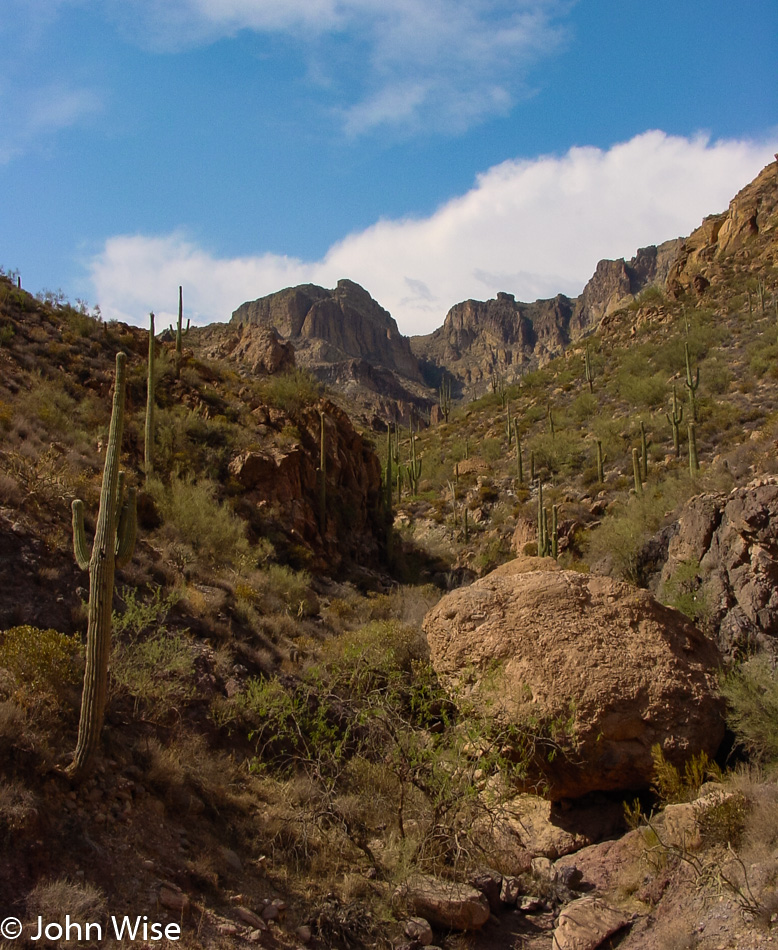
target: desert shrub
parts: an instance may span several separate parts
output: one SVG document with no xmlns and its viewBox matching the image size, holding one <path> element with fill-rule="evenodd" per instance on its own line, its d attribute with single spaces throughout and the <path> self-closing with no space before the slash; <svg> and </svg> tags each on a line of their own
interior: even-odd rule
<svg viewBox="0 0 778 950">
<path fill-rule="evenodd" d="M 115 635 L 120 636 L 125 633 L 136 637 L 153 629 L 160 634 L 165 632 L 164 624 L 170 610 L 179 601 L 181 594 L 177 591 L 172 591 L 164 597 L 161 587 L 155 587 L 149 598 L 143 601 L 135 589 L 128 587 L 123 587 L 119 594 L 125 608 L 120 612 L 112 611 L 112 628 Z"/>
<path fill-rule="evenodd" d="M 28 625 L 22 625 L 0 632 L 0 666 L 8 670 L 19 685 L 30 687 L 36 691 L 58 696 L 66 687 L 79 683 L 81 672 L 80 667 L 81 645 L 77 636 L 69 636 L 53 629 L 44 630 Z"/>
<path fill-rule="evenodd" d="M 491 438 L 485 438 L 481 443 L 478 452 L 485 461 L 495 462 L 503 456 L 503 446 L 499 439 Z"/>
<path fill-rule="evenodd" d="M 261 601 L 271 609 L 285 611 L 299 617 L 315 615 L 318 611 L 318 601 L 311 589 L 311 580 L 306 571 L 297 571 L 285 565 L 268 564 L 264 570 L 256 576 L 256 584 Z"/>
<path fill-rule="evenodd" d="M 661 596 L 662 602 L 680 611 L 696 623 L 704 622 L 710 614 L 710 606 L 700 571 L 699 561 L 695 559 L 680 562 L 676 570 L 663 585 Z"/>
<path fill-rule="evenodd" d="M 34 792 L 17 781 L 11 780 L 0 780 L 0 841 L 8 834 L 23 829 L 37 817 L 39 801 Z"/>
<path fill-rule="evenodd" d="M 64 878 L 40 882 L 27 894 L 26 907 L 28 915 L 33 918 L 42 917 L 44 921 L 63 921 L 68 914 L 73 922 L 99 922 L 105 917 L 107 910 L 106 900 L 101 890 L 95 886 L 88 883 L 73 883 Z M 63 946 L 76 946 L 76 941 L 63 941 Z"/>
<path fill-rule="evenodd" d="M 260 389 L 262 398 L 270 405 L 291 413 L 299 411 L 316 403 L 321 397 L 324 391 L 323 385 L 307 370 L 301 368 L 297 368 L 289 372 L 272 375 L 262 382 Z"/>
<path fill-rule="evenodd" d="M 533 438 L 528 444 L 527 449 L 535 452 L 536 471 L 546 470 L 552 477 L 564 474 L 568 475 L 578 471 L 582 468 L 586 450 L 583 442 L 577 433 L 566 429 L 558 429 L 553 436 L 549 433 L 544 433 Z"/>
<path fill-rule="evenodd" d="M 655 373 L 651 375 L 637 374 L 632 371 L 621 370 L 618 379 L 619 395 L 632 406 L 654 408 L 664 405 L 667 392 L 666 376 L 664 372 Z"/>
<path fill-rule="evenodd" d="M 161 511 L 167 525 L 198 554 L 216 566 L 247 566 L 252 560 L 251 547 L 246 537 L 245 524 L 226 506 L 217 499 L 217 486 L 208 479 L 197 481 L 191 478 L 174 478 L 167 489 L 160 482 L 152 481 L 149 488 Z"/>
<path fill-rule="evenodd" d="M 659 743 L 652 746 L 653 774 L 652 787 L 662 805 L 673 803 L 693 801 L 698 795 L 701 786 L 707 779 L 721 779 L 721 772 L 717 765 L 711 762 L 704 751 L 686 761 L 682 773 L 677 767 L 667 760 Z"/>
<path fill-rule="evenodd" d="M 129 695 L 134 701 L 136 716 L 141 708 L 150 718 L 163 718 L 194 696 L 194 656 L 191 646 L 182 634 L 170 634 L 163 629 L 144 639 L 132 638 L 124 642 L 116 642 L 113 649 L 111 666 L 113 687 Z"/>
<path fill-rule="evenodd" d="M 660 526 L 667 513 L 672 511 L 694 492 L 694 483 L 685 473 L 679 477 L 669 478 L 652 486 L 647 486 L 641 495 L 631 494 L 626 502 L 621 503 L 605 516 L 597 529 L 590 533 L 586 545 L 586 555 L 590 563 L 602 560 L 609 562 L 611 574 L 638 585 L 645 582 L 644 550 L 647 543 Z"/>
<path fill-rule="evenodd" d="M 721 691 L 728 704 L 727 723 L 734 733 L 739 744 L 754 758 L 765 763 L 775 763 L 778 759 L 778 679 L 775 668 L 766 656 L 757 656 L 748 659 L 724 678 L 721 685 Z"/>
</svg>

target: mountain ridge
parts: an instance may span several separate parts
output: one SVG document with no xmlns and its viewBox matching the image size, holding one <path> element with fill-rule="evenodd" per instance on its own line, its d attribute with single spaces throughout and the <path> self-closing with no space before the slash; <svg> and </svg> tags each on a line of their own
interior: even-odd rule
<svg viewBox="0 0 778 950">
<path fill-rule="evenodd" d="M 715 279 L 716 264 L 729 256 L 743 253 L 745 244 L 759 233 L 759 216 L 777 164 L 773 162 L 732 198 L 727 210 L 707 217 L 690 235 L 639 248 L 631 259 L 601 259 L 579 297 L 562 295 L 530 302 L 517 301 L 514 295 L 503 291 L 487 301 L 469 299 L 450 307 L 441 326 L 430 334 L 405 337 L 392 316 L 359 284 L 344 278 L 331 290 L 311 284 L 290 287 L 243 304 L 235 310 L 228 325 L 234 328 L 255 324 L 274 328 L 284 342 L 294 345 L 297 362 L 343 395 L 371 428 L 382 428 L 386 422 L 436 418 L 437 389 L 445 377 L 452 383 L 455 399 L 482 394 L 496 375 L 508 382 L 559 354 L 652 288 L 675 299 L 687 291 L 700 296 Z"/>
</svg>

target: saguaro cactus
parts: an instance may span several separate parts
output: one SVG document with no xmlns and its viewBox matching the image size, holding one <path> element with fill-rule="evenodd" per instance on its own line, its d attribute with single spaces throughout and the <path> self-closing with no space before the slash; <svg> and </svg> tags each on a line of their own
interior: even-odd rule
<svg viewBox="0 0 778 950">
<path fill-rule="evenodd" d="M 688 422 L 688 429 L 689 459 L 690 474 L 694 477 L 699 471 L 699 464 L 696 439 L 696 426 L 694 422 Z"/>
<path fill-rule="evenodd" d="M 683 419 L 683 407 L 677 405 L 677 398 L 675 386 L 673 386 L 673 393 L 672 398 L 673 402 L 672 413 L 666 413 L 666 417 L 672 428 L 673 443 L 676 457 L 680 457 L 680 447 L 679 426 Z"/>
<path fill-rule="evenodd" d="M 154 423 L 154 407 L 155 395 L 154 372 L 155 348 L 155 316 L 152 311 L 149 315 L 150 325 L 149 334 L 147 393 L 147 404 L 144 445 L 144 466 L 145 476 L 147 483 L 153 471 Z"/>
<path fill-rule="evenodd" d="M 642 419 L 640 422 L 641 438 L 641 451 L 642 473 L 642 477 L 645 482 L 648 478 L 648 442 L 644 423 Z"/>
<path fill-rule="evenodd" d="M 178 378 L 182 359 L 183 343 L 183 336 L 188 333 L 191 321 L 187 318 L 187 323 L 186 330 L 182 330 L 183 314 L 183 295 L 182 286 L 179 286 L 179 306 L 176 333 L 175 368 L 176 378 Z"/>
<path fill-rule="evenodd" d="M 410 447 L 410 456 L 407 467 L 407 472 L 413 496 L 418 495 L 418 487 L 422 469 L 422 462 L 421 457 L 417 456 L 415 436 L 411 428 Z"/>
<path fill-rule="evenodd" d="M 635 492 L 639 495 L 643 494 L 643 489 L 641 475 L 641 467 L 639 457 L 639 452 L 637 448 L 632 448 L 632 454 L 633 470 L 634 486 Z"/>
<path fill-rule="evenodd" d="M 594 377 L 591 363 L 589 346 L 587 345 L 585 350 L 584 361 L 585 378 L 588 385 L 591 394 L 593 391 L 593 381 Z"/>
<path fill-rule="evenodd" d="M 124 417 L 126 354 L 118 353 L 116 359 L 116 378 L 110 427 L 96 529 L 91 554 L 88 549 L 84 528 L 84 506 L 80 498 L 72 502 L 74 552 L 79 568 L 89 571 L 89 592 L 86 664 L 77 746 L 73 761 L 68 770 L 73 777 L 79 779 L 87 772 L 99 744 L 105 709 L 111 633 L 111 619 L 115 569 L 128 563 L 134 551 L 136 532 L 136 500 L 133 488 L 123 500 L 123 477 L 118 470 Z"/>
<path fill-rule="evenodd" d="M 538 512 L 537 516 L 538 528 L 538 537 L 537 544 L 539 557 L 544 557 L 548 555 L 549 551 L 546 510 L 543 504 L 543 493 L 542 482 L 539 482 L 538 489 Z"/>
<path fill-rule="evenodd" d="M 451 385 L 450 380 L 443 379 L 439 391 L 439 406 L 445 422 L 448 422 L 451 408 Z"/>
<path fill-rule="evenodd" d="M 690 412 L 692 417 L 691 421 L 697 423 L 696 400 L 696 392 L 699 386 L 699 378 L 700 374 L 699 365 L 694 376 L 692 375 L 690 355 L 688 342 L 684 344 L 685 350 L 686 378 L 685 383 L 688 389 L 689 395 Z"/>
<path fill-rule="evenodd" d="M 320 531 L 323 536 L 326 531 L 326 444 L 325 437 L 326 433 L 325 424 L 325 414 L 323 410 L 320 410 L 320 455 L 319 478 L 319 513 Z"/>
<path fill-rule="evenodd" d="M 596 439 L 596 459 L 598 483 L 603 484 L 604 482 L 604 471 L 603 456 L 602 443 L 600 439 Z"/>
<path fill-rule="evenodd" d="M 551 537 L 550 541 L 551 555 L 554 559 L 558 558 L 558 505 L 552 505 L 552 514 Z"/>
</svg>

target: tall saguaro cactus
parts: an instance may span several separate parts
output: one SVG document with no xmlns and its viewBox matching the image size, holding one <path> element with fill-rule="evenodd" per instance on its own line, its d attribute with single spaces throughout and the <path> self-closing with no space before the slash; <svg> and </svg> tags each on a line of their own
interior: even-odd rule
<svg viewBox="0 0 778 950">
<path fill-rule="evenodd" d="M 154 379 L 155 343 L 155 316 L 152 311 L 149 315 L 150 322 L 149 335 L 148 366 L 147 391 L 147 403 L 144 444 L 144 466 L 145 476 L 147 483 L 153 472 L 154 422 L 155 385 Z"/>
<path fill-rule="evenodd" d="M 89 571 L 89 592 L 86 664 L 78 738 L 73 761 L 67 771 L 78 780 L 88 771 L 99 744 L 105 711 L 111 632 L 111 619 L 115 569 L 128 563 L 134 551 L 136 532 L 136 508 L 135 489 L 129 490 L 127 499 L 123 499 L 123 476 L 119 471 L 119 463 L 124 416 L 126 354 L 118 353 L 116 359 L 116 378 L 110 427 L 96 529 L 91 554 L 88 549 L 84 527 L 84 506 L 80 498 L 72 502 L 74 552 L 79 568 Z"/>
<path fill-rule="evenodd" d="M 688 341 L 684 344 L 685 352 L 686 378 L 685 383 L 687 387 L 689 395 L 689 402 L 691 417 L 691 422 L 697 422 L 696 396 L 696 392 L 699 386 L 700 372 L 699 366 L 696 367 L 696 372 L 693 377 L 691 366 L 691 361 Z"/>
<path fill-rule="evenodd" d="M 326 531 L 326 443 L 325 414 L 323 410 L 320 410 L 320 455 L 319 478 L 319 512 L 320 531 L 323 536 Z"/>
<path fill-rule="evenodd" d="M 175 365 L 176 378 L 179 375 L 182 356 L 182 331 L 183 309 L 183 293 L 182 286 L 179 286 L 179 301 L 178 318 L 176 332 Z"/>
<path fill-rule="evenodd" d="M 584 363 L 585 379 L 588 384 L 590 393 L 593 393 L 593 382 L 594 376 L 591 363 L 589 347 L 587 343 L 584 356 Z"/>
<path fill-rule="evenodd" d="M 696 438 L 696 424 L 693 422 L 688 422 L 688 439 L 689 461 L 690 474 L 693 478 L 699 471 L 699 462 Z"/>
<path fill-rule="evenodd" d="M 675 386 L 673 386 L 672 403 L 672 413 L 666 413 L 666 417 L 672 429 L 673 443 L 676 457 L 680 457 L 680 447 L 679 426 L 683 420 L 683 407 L 677 405 L 677 398 Z"/>
</svg>

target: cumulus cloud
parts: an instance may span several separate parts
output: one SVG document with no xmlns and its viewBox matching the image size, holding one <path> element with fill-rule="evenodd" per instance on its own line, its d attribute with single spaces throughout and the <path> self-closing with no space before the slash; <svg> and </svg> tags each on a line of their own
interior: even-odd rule
<svg viewBox="0 0 778 950">
<path fill-rule="evenodd" d="M 145 326 L 148 311 L 164 312 L 164 320 L 176 313 L 178 284 L 184 284 L 188 313 L 199 323 L 224 320 L 243 302 L 304 281 L 330 286 L 345 276 L 362 284 L 395 318 L 405 334 L 429 332 L 441 324 L 450 306 L 467 298 L 485 299 L 505 290 L 526 301 L 562 293 L 577 295 L 601 258 L 631 257 L 639 247 L 688 234 L 708 214 L 723 210 L 735 193 L 772 160 L 778 142 L 712 141 L 703 135 L 690 139 L 650 131 L 605 150 L 589 147 L 573 148 L 563 155 L 507 161 L 482 173 L 467 193 L 448 202 L 427 218 L 382 221 L 333 245 L 319 262 L 267 254 L 227 260 L 202 249 L 183 235 L 112 237 L 89 266 L 103 314 Z"/>
</svg>

